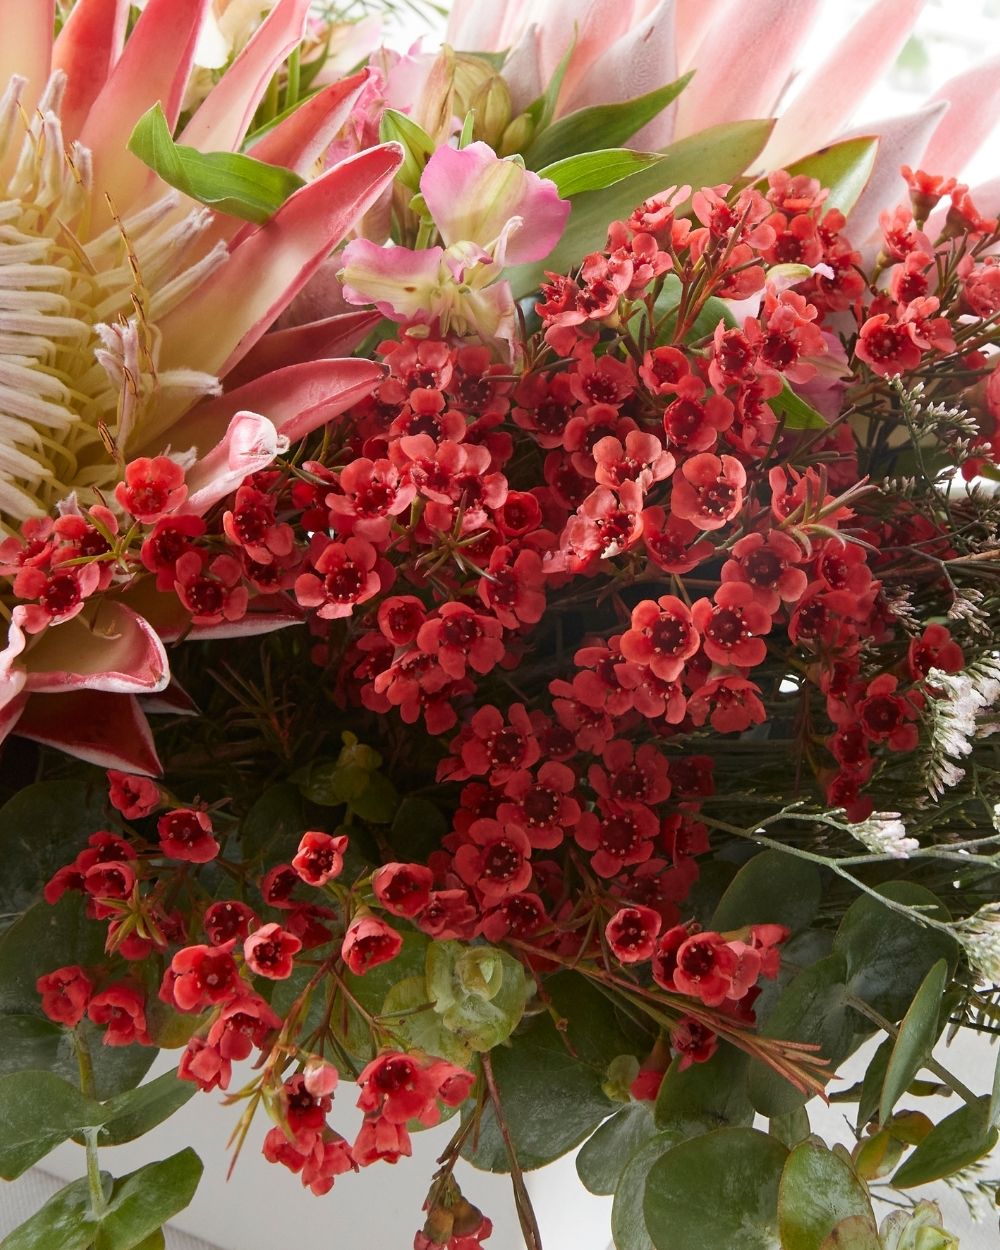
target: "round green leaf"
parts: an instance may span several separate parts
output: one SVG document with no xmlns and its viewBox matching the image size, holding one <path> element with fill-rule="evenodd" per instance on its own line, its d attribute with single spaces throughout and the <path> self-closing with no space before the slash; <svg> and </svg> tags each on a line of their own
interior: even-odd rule
<svg viewBox="0 0 1000 1250">
<path fill-rule="evenodd" d="M 984 1096 L 974 1103 L 964 1105 L 936 1125 L 893 1176 L 892 1184 L 898 1188 L 909 1188 L 952 1175 L 987 1154 L 996 1144 L 999 1136 L 997 1128 L 989 1125 L 989 1098 Z"/>
<path fill-rule="evenodd" d="M 867 1222 L 870 1233 L 869 1245 L 878 1246 L 877 1227 L 867 1189 L 845 1160 L 815 1140 L 807 1140 L 796 1146 L 787 1159 L 780 1182 L 778 1208 L 782 1250 L 818 1250 L 842 1220 L 859 1218 Z"/>
<path fill-rule="evenodd" d="M 889 1059 L 880 1101 L 879 1120 L 884 1124 L 889 1117 L 893 1108 L 929 1055 L 940 1031 L 939 1024 L 942 999 L 948 978 L 948 964 L 942 959 L 937 962 L 927 974 L 902 1021 Z"/>
<path fill-rule="evenodd" d="M 47 1071 L 72 1082 L 78 1081 L 78 1064 L 70 1032 L 61 1026 L 41 1017 L 24 1014 L 0 1016 L 0 1076 L 31 1069 Z"/>
<path fill-rule="evenodd" d="M 611 1223 L 615 1250 L 654 1250 L 647 1228 L 643 1206 L 646 1183 L 651 1167 L 680 1140 L 676 1133 L 666 1132 L 658 1134 L 635 1152 L 625 1166 L 615 1191 Z"/>
<path fill-rule="evenodd" d="M 3 1250 L 78 1250 L 85 1250 L 92 1245 L 97 1221 L 90 1208 L 90 1196 L 87 1179 L 79 1179 L 58 1191 L 32 1216 L 9 1234 L 3 1241 Z"/>
<path fill-rule="evenodd" d="M 655 1106 L 655 1121 L 661 1129 L 675 1129 L 684 1137 L 730 1125 L 752 1124 L 753 1112 L 747 1093 L 748 1057 L 731 1045 L 723 1043 L 708 1062 L 694 1064 L 681 1071 L 678 1059 L 674 1059 L 661 1084 Z"/>
<path fill-rule="evenodd" d="M 647 1103 L 633 1102 L 605 1121 L 583 1145 L 576 1157 L 576 1170 L 585 1187 L 593 1194 L 610 1195 L 615 1193 L 624 1169 L 631 1156 L 650 1139 L 657 1135 L 656 1125 Z"/>
<path fill-rule="evenodd" d="M 785 925 L 794 932 L 804 929 L 813 919 L 818 909 L 821 895 L 821 883 L 818 871 L 812 864 L 788 854 L 773 850 L 764 850 L 745 863 L 722 896 L 711 922 L 712 929 L 726 931 L 757 923 L 776 923 Z"/>
<path fill-rule="evenodd" d="M 7 1180 L 15 1179 L 55 1147 L 83 1128 L 100 1125 L 107 1116 L 103 1107 L 83 1096 L 77 1087 L 48 1072 L 26 1071 L 0 1078 L 0 1123 L 3 1127 L 0 1137 L 0 1176 Z"/>
<path fill-rule="evenodd" d="M 650 1169 L 646 1184 L 643 1213 L 655 1250 L 704 1250 L 708 1247 L 737 1247 L 741 1250 L 779 1250 L 777 1213 L 778 1187 L 788 1150 L 771 1136 L 749 1128 L 732 1127 L 693 1138 L 674 1146 Z"/>
<path fill-rule="evenodd" d="M 202 1174 L 202 1163 L 192 1148 L 187 1148 L 165 1160 L 149 1164 L 116 1182 L 106 1210 L 101 1216 L 93 1250 L 136 1250 L 165 1223 L 190 1203 Z"/>
</svg>

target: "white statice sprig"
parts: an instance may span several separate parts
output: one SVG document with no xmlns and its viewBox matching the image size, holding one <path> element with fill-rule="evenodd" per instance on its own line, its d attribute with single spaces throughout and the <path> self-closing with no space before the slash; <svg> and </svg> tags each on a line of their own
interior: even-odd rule
<svg viewBox="0 0 1000 1250">
<path fill-rule="evenodd" d="M 995 985 L 1000 984 L 1000 903 L 994 902 L 982 907 L 970 917 L 954 922 L 953 932 L 963 946 L 970 965 L 988 984 Z"/>
<path fill-rule="evenodd" d="M 846 827 L 853 837 L 874 853 L 883 854 L 896 859 L 908 858 L 911 853 L 919 848 L 919 842 L 914 838 L 907 836 L 906 828 L 898 812 L 878 812 L 873 814 L 864 821 L 848 823 Z"/>
<path fill-rule="evenodd" d="M 983 731 L 979 719 L 1000 700 L 1000 661 L 989 655 L 981 659 L 964 671 L 952 674 L 931 667 L 926 678 L 926 688 L 929 695 L 927 715 L 930 723 L 929 751 L 925 767 L 925 780 L 929 794 L 935 798 L 959 783 L 966 771 L 957 763 L 971 753 L 973 739 Z"/>
</svg>

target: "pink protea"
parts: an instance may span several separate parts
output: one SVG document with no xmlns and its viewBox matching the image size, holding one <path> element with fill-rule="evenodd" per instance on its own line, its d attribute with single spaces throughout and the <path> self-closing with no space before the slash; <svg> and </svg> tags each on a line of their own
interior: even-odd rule
<svg viewBox="0 0 1000 1250">
<path fill-rule="evenodd" d="M 8 415 L 0 477 L 0 525 L 7 529 L 42 516 L 75 490 L 101 487 L 143 520 L 178 509 L 198 517 L 274 457 L 285 437 L 300 437 L 365 395 L 383 371 L 373 362 L 330 359 L 337 351 L 301 353 L 308 326 L 283 339 L 280 353 L 254 350 L 258 340 L 394 176 L 402 155 L 393 144 L 367 150 L 333 167 L 295 192 L 266 224 L 256 227 L 196 204 L 158 180 L 125 146 L 138 120 L 159 101 L 171 129 L 185 107 L 198 103 L 179 139 L 200 151 L 239 151 L 272 75 L 303 37 L 309 0 L 279 0 L 211 90 L 189 93 L 198 38 L 210 20 L 210 0 L 149 0 L 126 40 L 127 0 L 78 0 L 56 38 L 54 0 L 37 0 L 4 20 L 2 70 L 13 76 L 0 83 L 0 174 L 7 230 L 35 259 L 18 269 L 5 268 L 4 286 L 16 288 L 19 302 L 0 359 L 18 363 L 18 415 Z M 142 773 L 158 772 L 158 761 L 135 695 L 163 690 L 170 678 L 161 642 L 124 592 L 94 629 L 91 606 L 42 618 L 35 604 L 16 606 L 0 663 L 0 738 L 13 730 L 102 764 Z M 255 145 L 254 156 L 305 175 L 346 119 L 366 78 L 361 74 L 324 88 L 308 101 L 308 126 L 293 112 Z M 194 451 L 185 471 L 162 455 L 168 447 Z M 239 386 L 220 399 L 223 379 L 240 365 Z M 141 296 L 130 277 L 130 256 L 143 276 Z M 60 712 L 36 694 L 61 694 Z M 57 647 L 47 643 L 50 627 L 64 631 Z"/>
</svg>

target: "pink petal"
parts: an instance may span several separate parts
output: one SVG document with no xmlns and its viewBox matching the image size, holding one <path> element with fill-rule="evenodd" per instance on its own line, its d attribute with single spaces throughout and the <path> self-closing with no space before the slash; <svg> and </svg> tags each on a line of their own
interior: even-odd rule
<svg viewBox="0 0 1000 1250">
<path fill-rule="evenodd" d="M 931 138 L 920 160 L 920 167 L 935 173 L 959 175 L 996 127 L 1000 113 L 1000 56 L 994 56 L 973 68 L 950 79 L 931 97 L 931 101 L 947 101 L 950 106 Z"/>
<path fill-rule="evenodd" d="M 122 50 L 129 7 L 128 0 L 78 0 L 54 44 L 52 62 L 54 69 L 61 69 L 67 74 L 67 83 L 60 112 L 64 137 L 68 142 L 78 136 L 89 111 L 107 80 Z"/>
<path fill-rule="evenodd" d="M 545 82 L 541 67 L 541 32 L 538 24 L 531 24 L 526 28 L 517 44 L 512 48 L 503 65 L 503 76 L 510 92 L 513 116 L 519 115 L 543 93 Z"/>
<path fill-rule="evenodd" d="M 754 0 L 720 12 L 706 34 L 696 57 L 697 73 L 678 100 L 676 137 L 683 137 L 724 122 L 769 117 L 795 63 L 796 55 L 818 12 L 818 0 L 799 0 L 790 5 L 787 0 Z"/>
<path fill-rule="evenodd" d="M 602 103 L 619 103 L 659 88 L 675 80 L 677 75 L 673 12 L 674 0 L 662 0 L 651 14 L 610 47 L 595 63 L 588 74 L 559 106 L 561 111 L 574 110 Z M 630 148 L 654 150 L 666 146 L 672 140 L 677 104 L 672 104 L 637 133 L 629 142 Z"/>
<path fill-rule="evenodd" d="M 291 115 L 260 138 L 249 150 L 254 158 L 272 164 L 281 165 L 305 176 L 345 123 L 370 73 L 365 70 L 326 87 L 297 108 Z"/>
<path fill-rule="evenodd" d="M 584 16 L 574 11 L 577 34 L 560 92 L 558 113 L 563 114 L 583 106 L 571 102 L 577 90 L 589 78 L 591 83 L 602 74 L 598 67 L 606 53 L 635 29 L 632 25 L 634 0 L 591 0 Z M 647 88 L 637 87 L 626 99 L 642 93 Z M 561 28 L 571 34 L 574 27 L 571 22 Z M 610 93 L 604 99 L 617 101 L 618 97 Z M 550 28 L 558 29 L 557 19 L 549 23 Z M 662 85 L 671 78 L 663 78 L 655 85 Z M 619 86 L 616 80 L 612 87 L 612 92 Z M 572 8 L 578 10 L 578 5 L 572 4 Z"/>
<path fill-rule="evenodd" d="M 11 733 L 15 731 L 15 727 L 27 702 L 28 697 L 27 693 L 19 693 L 0 705 L 0 745 L 4 742 Z"/>
<path fill-rule="evenodd" d="M 929 137 L 934 131 L 947 107 L 945 102 L 925 104 L 913 113 L 885 120 L 842 136 L 848 138 L 869 134 L 879 136 L 879 145 L 872 173 L 864 190 L 848 216 L 845 233 L 853 245 L 864 252 L 872 246 L 877 231 L 880 213 L 907 199 L 906 189 L 899 171 L 902 164 L 918 167 Z"/>
<path fill-rule="evenodd" d="M 148 622 L 125 605 L 110 599 L 102 599 L 68 622 L 46 630 L 26 653 L 24 659 L 27 675 L 26 689 L 33 692 L 56 693 L 85 689 L 130 694 L 160 691 L 169 683 L 168 661 L 162 642 Z"/>
<path fill-rule="evenodd" d="M 508 5 L 483 3 L 483 0 L 455 0 L 451 6 L 445 39 L 448 43 L 461 51 L 475 51 L 494 52 L 504 49 L 503 37 L 505 18 L 511 16 L 504 10 L 524 7 L 523 2 L 518 6 L 517 0 Z"/>
<path fill-rule="evenodd" d="M 257 413 L 240 411 L 233 416 L 220 442 L 198 460 L 187 473 L 188 497 L 180 511 L 187 514 L 201 515 L 240 485 L 245 477 L 267 467 L 286 443 L 278 434 L 271 421 Z"/>
<path fill-rule="evenodd" d="M 782 110 L 768 145 L 760 159 L 760 168 L 769 170 L 781 167 L 829 143 L 847 123 L 860 102 L 891 67 L 915 24 L 926 0 L 877 0 L 847 31 L 830 54 L 811 71 L 804 75 L 792 101 Z"/>
<path fill-rule="evenodd" d="M 185 637 L 190 641 L 213 640 L 258 636 L 303 623 L 306 614 L 295 603 L 283 596 L 269 596 L 251 601 L 251 607 L 245 616 L 236 621 L 224 621 L 216 625 L 193 628 Z"/>
<path fill-rule="evenodd" d="M 267 333 L 226 378 L 225 383 L 228 392 L 277 369 L 313 360 L 343 357 L 353 352 L 380 319 L 376 312 L 352 311 L 309 323 Z"/>
<path fill-rule="evenodd" d="M 8 626 L 7 644 L 0 654 L 0 709 L 5 709 L 15 702 L 23 702 L 22 693 L 26 683 L 26 675 L 22 658 L 28 639 L 22 626 L 26 613 L 26 608 L 22 605 L 13 609 L 12 618 Z"/>
<path fill-rule="evenodd" d="M 444 250 L 437 246 L 417 251 L 402 247 L 384 247 L 366 239 L 357 239 L 348 244 L 343 253 L 342 289 L 344 298 L 353 304 L 372 304 L 385 316 L 404 320 L 408 319 L 427 320 L 431 315 L 431 292 L 439 286 Z"/>
<path fill-rule="evenodd" d="M 214 399 L 203 401 L 184 418 L 185 437 L 190 437 L 197 447 L 211 447 L 222 439 L 236 414 L 240 411 L 263 412 L 279 434 L 293 441 L 342 413 L 367 396 L 386 371 L 380 364 L 364 359 L 311 359 L 270 372 Z"/>
<path fill-rule="evenodd" d="M 733 6 L 735 0 L 675 0 L 675 30 L 678 65 L 683 73 L 697 64 L 696 54 L 710 26 L 718 20 L 721 14 Z"/>
<path fill-rule="evenodd" d="M 17 735 L 53 747 L 98 766 L 147 775 L 160 775 L 163 770 L 157 755 L 149 725 L 135 697 L 98 691 L 83 690 L 59 695 L 39 695 L 29 699 L 14 731 Z"/>
<path fill-rule="evenodd" d="M 525 224 L 508 241 L 505 260 L 509 265 L 539 260 L 548 255 L 561 236 L 570 210 L 569 200 L 561 200 L 554 185 L 512 161 L 502 160 L 484 143 L 476 142 L 461 150 L 445 146 L 438 148 L 426 165 L 419 187 L 446 246 L 467 241 L 486 247 L 500 237 L 511 218 L 520 217 Z"/>
<path fill-rule="evenodd" d="M 126 150 L 127 142 L 140 116 L 159 101 L 171 127 L 176 123 L 191 68 L 198 33 L 209 0 L 149 0 L 105 86 L 96 98 L 80 134 L 80 141 L 93 152 L 95 186 L 101 187 L 102 195 L 96 198 L 102 219 L 107 220 L 103 192 L 109 194 L 119 214 L 126 212 L 151 175 L 146 166 Z"/>
<path fill-rule="evenodd" d="M 311 0 L 279 0 L 266 19 L 198 108 L 180 137 L 180 141 L 201 151 L 235 151 L 244 138 L 257 108 L 273 75 L 288 55 L 301 42 Z"/>
<path fill-rule="evenodd" d="M 273 218 L 233 250 L 228 262 L 179 307 L 162 318 L 159 324 L 163 337 L 161 368 L 195 368 L 221 376 L 248 352 L 338 243 L 390 183 L 403 158 L 400 147 L 386 143 L 343 161 L 292 195 Z"/>
<path fill-rule="evenodd" d="M 0 92 L 4 89 L 12 76 L 19 75 L 28 80 L 22 98 L 23 107 L 30 114 L 49 78 L 56 0 L 0 0 Z"/>
</svg>

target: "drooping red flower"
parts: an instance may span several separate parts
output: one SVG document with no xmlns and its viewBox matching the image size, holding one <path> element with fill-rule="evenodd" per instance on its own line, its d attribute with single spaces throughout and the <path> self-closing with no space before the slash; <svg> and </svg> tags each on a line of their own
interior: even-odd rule
<svg viewBox="0 0 1000 1250">
<path fill-rule="evenodd" d="M 87 1007 L 87 1015 L 92 1022 L 100 1026 L 106 1026 L 103 1039 L 104 1044 L 110 1046 L 123 1046 L 135 1043 L 151 1045 L 147 1031 L 145 1011 L 145 995 L 136 987 L 123 982 L 109 986 L 91 998 Z"/>
<path fill-rule="evenodd" d="M 71 1028 L 78 1024 L 85 1014 L 93 989 L 93 983 L 79 965 L 69 965 L 37 978 L 36 989 L 41 996 L 41 1008 L 51 1020 Z"/>
<path fill-rule="evenodd" d="M 296 872 L 307 884 L 318 887 L 339 876 L 343 866 L 343 857 L 348 844 L 348 837 L 344 835 L 332 836 L 320 831 L 307 831 L 301 838 L 296 855 L 291 862 Z"/>
<path fill-rule="evenodd" d="M 401 917 L 412 918 L 425 909 L 429 903 L 434 877 L 432 870 L 424 865 L 413 863 L 394 863 L 381 866 L 372 876 L 373 891 L 380 904 L 390 913 Z"/>
<path fill-rule="evenodd" d="M 216 857 L 220 848 L 219 842 L 213 837 L 213 825 L 207 813 L 191 809 L 177 809 L 162 815 L 156 824 L 162 853 L 170 858 L 193 863 L 207 863 Z"/>
<path fill-rule="evenodd" d="M 203 1093 L 217 1088 L 223 1090 L 228 1089 L 232 1073 L 232 1063 L 221 1054 L 220 1049 L 203 1038 L 195 1036 L 190 1039 L 181 1055 L 177 1070 L 177 1078 L 194 1082 Z"/>
<path fill-rule="evenodd" d="M 696 1063 L 703 1063 L 708 1061 L 716 1051 L 718 1046 L 718 1036 L 708 1026 L 692 1017 L 684 1016 L 677 1022 L 671 1033 L 671 1042 L 680 1058 L 678 1067 L 681 1072 Z"/>
<path fill-rule="evenodd" d="M 273 980 L 287 979 L 294 969 L 294 957 L 303 947 L 300 939 L 274 922 L 264 925 L 246 938 L 243 944 L 244 955 L 248 966 L 252 972 Z"/>
<path fill-rule="evenodd" d="M 159 806 L 161 801 L 159 787 L 150 777 L 127 774 L 110 768 L 106 773 L 109 785 L 109 801 L 128 820 L 136 820 L 147 816 Z"/>
<path fill-rule="evenodd" d="M 370 914 L 357 916 L 347 929 L 341 951 L 342 957 L 352 972 L 358 975 L 362 975 L 376 965 L 390 961 L 397 956 L 402 947 L 402 936 L 384 921 Z"/>
<path fill-rule="evenodd" d="M 202 922 L 205 932 L 213 946 L 219 946 L 245 938 L 258 921 L 257 915 L 249 905 L 239 900 L 223 900 L 213 904 L 205 911 Z"/>
</svg>

